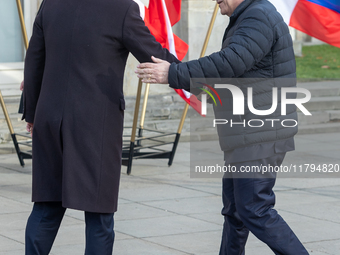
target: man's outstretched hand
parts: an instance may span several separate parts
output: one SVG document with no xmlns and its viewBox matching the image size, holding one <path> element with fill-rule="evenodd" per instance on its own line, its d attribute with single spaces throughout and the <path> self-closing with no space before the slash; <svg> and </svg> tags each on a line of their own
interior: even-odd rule
<svg viewBox="0 0 340 255">
<path fill-rule="evenodd" d="M 144 63 L 140 64 L 137 66 L 137 70 L 135 72 L 139 78 L 141 78 L 144 83 L 151 83 L 168 84 L 168 75 L 170 64 L 169 62 L 156 58 L 152 56 L 151 58 L 154 63 Z"/>
</svg>

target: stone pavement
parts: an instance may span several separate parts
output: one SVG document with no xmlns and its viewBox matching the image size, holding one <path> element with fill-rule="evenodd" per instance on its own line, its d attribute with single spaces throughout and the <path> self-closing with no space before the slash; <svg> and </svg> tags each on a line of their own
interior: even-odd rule
<svg viewBox="0 0 340 255">
<path fill-rule="evenodd" d="M 223 219 L 220 214 L 221 206 L 221 180 L 216 178 L 204 179 L 194 179 L 189 176 L 190 143 L 180 143 L 172 166 L 168 168 L 166 160 L 139 160 L 134 162 L 131 177 L 124 174 L 127 168 L 123 167 L 121 184 L 119 209 L 115 216 L 115 225 L 116 237 L 113 254 L 126 255 L 134 254 L 143 255 L 163 254 L 180 255 L 186 254 L 209 255 L 218 255 Z M 276 209 L 290 225 L 311 254 L 318 255 L 340 255 L 340 179 L 333 175 L 333 178 L 324 178 L 294 179 L 278 178 L 275 189 L 277 197 Z M 24 254 L 24 228 L 32 206 L 30 201 L 31 183 L 31 161 L 27 159 L 25 168 L 20 167 L 15 154 L 2 154 L 9 150 L 3 149 L 0 156 L 0 255 L 15 255 Z M 296 137 L 296 151 L 288 154 L 284 163 L 340 163 L 340 132 L 331 134 L 301 135 Z M 84 245 L 84 229 L 83 212 L 68 209 L 51 253 L 57 255 L 83 255 Z M 274 253 L 260 241 L 250 234 L 246 249 L 246 255 L 267 255 Z M 191 152 L 198 155 L 209 148 L 209 142 L 200 142 L 200 146 L 194 146 Z M 222 152 L 215 152 L 217 158 L 222 157 Z"/>
</svg>

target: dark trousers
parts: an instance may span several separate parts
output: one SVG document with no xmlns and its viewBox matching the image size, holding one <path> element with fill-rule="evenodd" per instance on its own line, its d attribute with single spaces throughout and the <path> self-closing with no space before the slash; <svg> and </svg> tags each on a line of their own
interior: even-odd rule
<svg viewBox="0 0 340 255">
<path fill-rule="evenodd" d="M 38 202 L 40 203 L 35 203 L 31 214 L 29 217 L 26 228 L 25 245 L 25 255 L 48 255 L 51 249 L 59 228 L 65 212 L 66 208 L 63 208 L 61 202 Z M 113 229 L 114 225 L 113 214 L 103 213 L 97 213 L 85 212 L 86 234 L 86 242 L 85 255 L 112 255 L 114 239 L 114 231 Z"/>
<path fill-rule="evenodd" d="M 223 193 L 222 197 L 224 206 L 222 210 L 222 215 L 224 215 L 224 224 L 220 251 L 220 255 L 245 255 L 245 245 L 250 231 L 259 239 L 268 245 L 275 254 L 284 255 L 302 255 L 309 254 L 288 225 L 273 207 L 275 204 L 275 195 L 272 189 L 275 183 L 276 173 L 270 173 L 263 175 L 260 173 L 247 173 L 239 174 L 231 173 L 226 173 L 223 179 Z M 268 158 L 247 162 L 235 163 L 229 164 L 239 170 L 244 166 L 263 166 L 269 164 L 273 166 L 280 166 L 286 153 L 281 153 Z"/>
</svg>

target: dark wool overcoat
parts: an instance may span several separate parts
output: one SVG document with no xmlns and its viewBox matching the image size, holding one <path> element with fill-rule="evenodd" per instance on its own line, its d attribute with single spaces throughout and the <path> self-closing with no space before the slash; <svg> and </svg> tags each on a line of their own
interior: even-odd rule
<svg viewBox="0 0 340 255">
<path fill-rule="evenodd" d="M 33 33 L 26 56 L 24 76 L 25 83 L 24 94 L 24 112 L 23 119 L 34 124 L 33 135 L 33 189 L 32 198 L 33 202 L 52 201 L 61 201 L 64 207 L 99 213 L 111 213 L 117 211 L 117 204 L 121 165 L 123 120 L 125 105 L 123 91 L 123 76 L 129 51 L 141 62 L 151 62 L 152 55 L 170 62 L 179 61 L 157 43 L 141 19 L 138 5 L 131 0 L 45 0 L 38 13 L 34 24 Z"/>
</svg>

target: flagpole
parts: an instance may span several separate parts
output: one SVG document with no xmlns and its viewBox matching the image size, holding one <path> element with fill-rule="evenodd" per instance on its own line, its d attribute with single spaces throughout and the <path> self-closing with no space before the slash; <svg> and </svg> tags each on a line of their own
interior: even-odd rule
<svg viewBox="0 0 340 255">
<path fill-rule="evenodd" d="M 210 23 L 208 29 L 203 46 L 201 51 L 200 58 L 205 56 L 206 51 L 211 35 L 212 31 L 217 15 L 219 7 L 217 3 L 216 3 Z M 188 111 L 189 105 L 190 104 L 186 104 L 185 108 L 184 108 L 180 122 L 177 133 L 180 134 L 181 134 L 186 116 Z"/>
<path fill-rule="evenodd" d="M 170 158 L 169 159 L 168 165 L 171 166 L 173 161 L 174 157 L 177 147 L 179 140 L 184 124 L 185 119 L 189 108 L 189 104 L 187 103 L 183 111 L 181 119 L 179 125 L 175 140 Z M 217 3 L 216 3 L 210 23 L 208 29 L 205 39 L 200 56 L 200 57 L 204 57 L 212 31 L 217 15 L 219 7 Z"/>
<path fill-rule="evenodd" d="M 200 58 L 205 56 L 206 51 L 210 38 L 212 31 L 217 15 L 219 7 L 220 6 L 216 3 L 215 7 L 209 27 L 207 33 L 202 49 L 201 53 Z"/>
<path fill-rule="evenodd" d="M 140 121 L 140 128 L 144 128 L 145 117 L 147 105 L 149 93 L 150 87 L 150 83 L 147 83 L 145 89 L 143 104 L 142 109 Z"/>
<path fill-rule="evenodd" d="M 140 102 L 141 96 L 142 86 L 143 84 L 141 79 L 139 79 L 137 93 L 135 106 L 133 123 L 131 136 L 130 141 L 130 145 L 128 161 L 127 170 L 127 174 L 130 175 L 132 166 L 132 162 L 134 154 L 135 141 L 136 135 L 137 126 L 139 111 Z"/>
<path fill-rule="evenodd" d="M 1 91 L 0 92 L 0 100 L 1 106 L 3 110 L 4 115 L 9 129 L 11 135 L 15 134 L 14 133 L 14 130 L 8 113 L 3 97 Z"/>
<path fill-rule="evenodd" d="M 21 26 L 22 33 L 24 41 L 24 44 L 27 51 L 28 45 L 28 39 L 27 35 L 26 28 L 25 24 L 24 19 L 22 8 L 21 2 L 20 0 L 16 0 L 18 12 Z"/>
<path fill-rule="evenodd" d="M 16 0 L 17 7 L 18 13 L 19 18 L 22 32 L 23 39 L 24 41 L 24 45 L 26 50 L 28 49 L 28 45 L 29 45 L 27 33 L 24 18 L 21 2 L 20 0 Z M 22 113 L 23 109 L 23 93 L 21 93 L 21 95 L 19 107 L 19 113 Z"/>
<path fill-rule="evenodd" d="M 150 83 L 147 83 L 145 89 L 144 97 L 143 102 L 142 110 L 141 111 L 140 124 L 139 128 L 138 137 L 142 137 L 143 136 L 143 132 L 145 119 L 147 105 L 149 93 L 150 87 Z M 138 140 L 137 142 L 137 146 L 140 146 L 141 144 L 141 140 Z"/>
</svg>

